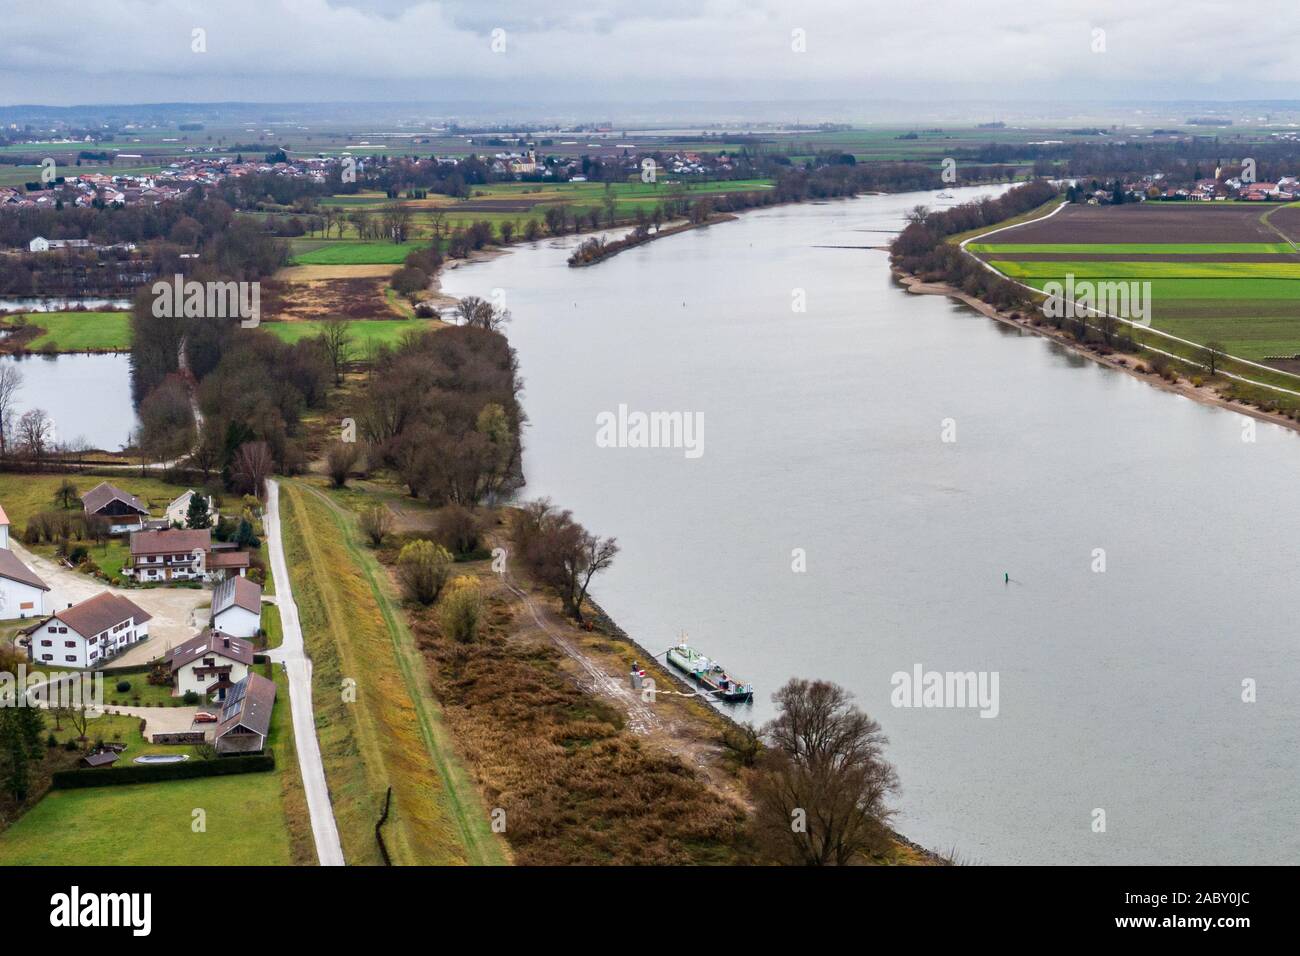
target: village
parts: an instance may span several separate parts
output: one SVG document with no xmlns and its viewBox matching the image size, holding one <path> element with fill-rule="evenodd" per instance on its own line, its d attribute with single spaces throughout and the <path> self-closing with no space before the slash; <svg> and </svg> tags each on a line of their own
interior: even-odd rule
<svg viewBox="0 0 1300 956">
<path fill-rule="evenodd" d="M 277 689 L 266 654 L 267 633 L 263 621 L 263 587 L 250 577 L 250 553 L 234 542 L 215 540 L 213 532 L 221 520 L 212 498 L 189 489 L 166 504 L 157 517 L 140 497 L 105 480 L 80 496 L 83 521 L 95 524 L 127 549 L 120 576 L 106 585 L 67 558 L 46 558 L 25 547 L 11 534 L 10 519 L 0 507 L 0 618 L 17 622 L 10 649 L 24 656 L 32 670 L 55 680 L 72 673 L 102 675 L 112 701 L 106 712 L 140 719 L 139 732 L 145 742 L 174 749 L 134 755 L 125 741 L 84 738 L 80 763 L 86 773 L 112 766 L 125 756 L 142 765 L 180 763 L 194 758 L 257 754 L 265 749 Z"/>
</svg>

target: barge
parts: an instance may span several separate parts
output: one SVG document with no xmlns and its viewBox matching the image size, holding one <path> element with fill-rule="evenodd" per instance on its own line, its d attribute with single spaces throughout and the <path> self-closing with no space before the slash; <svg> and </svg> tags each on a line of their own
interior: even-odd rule
<svg viewBox="0 0 1300 956">
<path fill-rule="evenodd" d="M 668 663 L 684 674 L 711 695 L 728 702 L 753 702 L 753 684 L 741 682 L 730 676 L 723 666 L 688 646 L 684 638 L 679 645 L 668 650 L 666 656 Z"/>
</svg>

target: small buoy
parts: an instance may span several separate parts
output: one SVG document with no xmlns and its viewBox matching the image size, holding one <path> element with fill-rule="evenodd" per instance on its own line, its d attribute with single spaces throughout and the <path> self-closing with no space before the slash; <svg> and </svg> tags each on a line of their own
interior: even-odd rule
<svg viewBox="0 0 1300 956">
<path fill-rule="evenodd" d="M 1009 572 L 1004 572 L 1004 583 L 1009 583 Z"/>
</svg>

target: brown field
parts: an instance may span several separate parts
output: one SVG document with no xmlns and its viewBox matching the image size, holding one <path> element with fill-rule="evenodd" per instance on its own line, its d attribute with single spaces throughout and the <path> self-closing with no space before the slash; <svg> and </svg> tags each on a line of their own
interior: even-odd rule
<svg viewBox="0 0 1300 956">
<path fill-rule="evenodd" d="M 999 233 L 987 241 L 998 243 L 1157 243 L 1184 242 L 1221 243 L 1242 242 L 1278 242 L 1280 237 L 1260 217 L 1272 209 L 1274 222 L 1285 213 L 1298 212 L 1264 204 L 1242 203 L 1146 203 L 1117 206 L 1074 205 L 1043 221 L 1032 223 Z M 1300 226 L 1300 219 L 1291 219 L 1295 223 Z"/>
<path fill-rule="evenodd" d="M 1269 223 L 1286 236 L 1287 239 L 1293 243 L 1300 243 L 1300 206 L 1288 205 L 1274 210 L 1269 216 Z"/>
<path fill-rule="evenodd" d="M 275 273 L 275 279 L 287 282 L 295 282 L 316 280 L 341 279 L 389 278 L 400 266 L 395 264 L 375 264 L 355 265 L 337 264 L 335 265 L 306 265 L 283 267 Z"/>
<path fill-rule="evenodd" d="M 264 311 L 267 319 L 284 321 L 317 320 L 337 316 L 353 319 L 397 319 L 406 317 L 391 305 L 385 295 L 386 281 L 382 278 L 336 278 L 332 279 L 307 279 L 285 282 L 266 283 L 272 287 Z M 295 268 L 319 268 L 331 270 L 341 268 L 337 266 Z"/>
</svg>

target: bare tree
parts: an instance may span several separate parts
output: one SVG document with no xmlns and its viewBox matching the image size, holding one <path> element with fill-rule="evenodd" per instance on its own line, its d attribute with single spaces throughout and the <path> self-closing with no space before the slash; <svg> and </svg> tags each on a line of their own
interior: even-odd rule
<svg viewBox="0 0 1300 956">
<path fill-rule="evenodd" d="M 500 331 L 510 318 L 509 310 L 497 306 L 489 301 L 476 296 L 466 296 L 457 303 L 456 310 L 464 325 L 495 331 Z"/>
<path fill-rule="evenodd" d="M 885 800 L 898 790 L 897 775 L 882 753 L 887 742 L 877 723 L 851 703 L 851 694 L 831 682 L 792 679 L 773 696 L 779 715 L 762 729 L 769 746 L 759 754 L 752 789 L 756 809 L 754 823 L 757 841 L 774 860 L 793 865 L 843 865 L 880 855 L 890 843 L 889 820 L 893 813 Z"/>
<path fill-rule="evenodd" d="M 23 414 L 18 421 L 17 436 L 18 443 L 28 457 L 38 464 L 42 461 L 53 439 L 54 424 L 43 409 L 31 409 Z"/>
<path fill-rule="evenodd" d="M 582 609 L 592 578 L 598 573 L 610 567 L 619 549 L 614 538 L 599 538 L 574 520 L 570 511 L 557 511 L 546 498 L 530 503 L 523 508 L 512 529 L 515 545 L 524 562 L 539 581 L 553 588 L 560 597 L 565 610 L 579 622 L 583 621 Z"/>
<path fill-rule="evenodd" d="M 342 385 L 343 371 L 353 358 L 353 339 L 349 323 L 346 319 L 336 316 L 325 320 L 322 327 L 321 339 L 332 366 L 336 386 Z"/>
<path fill-rule="evenodd" d="M 1221 358 L 1225 355 L 1225 349 L 1222 343 L 1218 341 L 1209 341 L 1205 343 L 1205 349 L 1207 354 L 1209 374 L 1212 376 L 1217 373 Z"/>
<path fill-rule="evenodd" d="M 17 395 L 21 388 L 23 380 L 22 371 L 15 365 L 0 366 L 0 459 L 9 455 L 9 438 L 11 434 L 16 410 Z"/>
<path fill-rule="evenodd" d="M 263 441 L 243 443 L 237 450 L 234 460 L 234 476 L 242 492 L 254 494 L 260 499 L 264 498 L 266 480 L 273 472 L 273 458 L 269 445 Z"/>
</svg>

